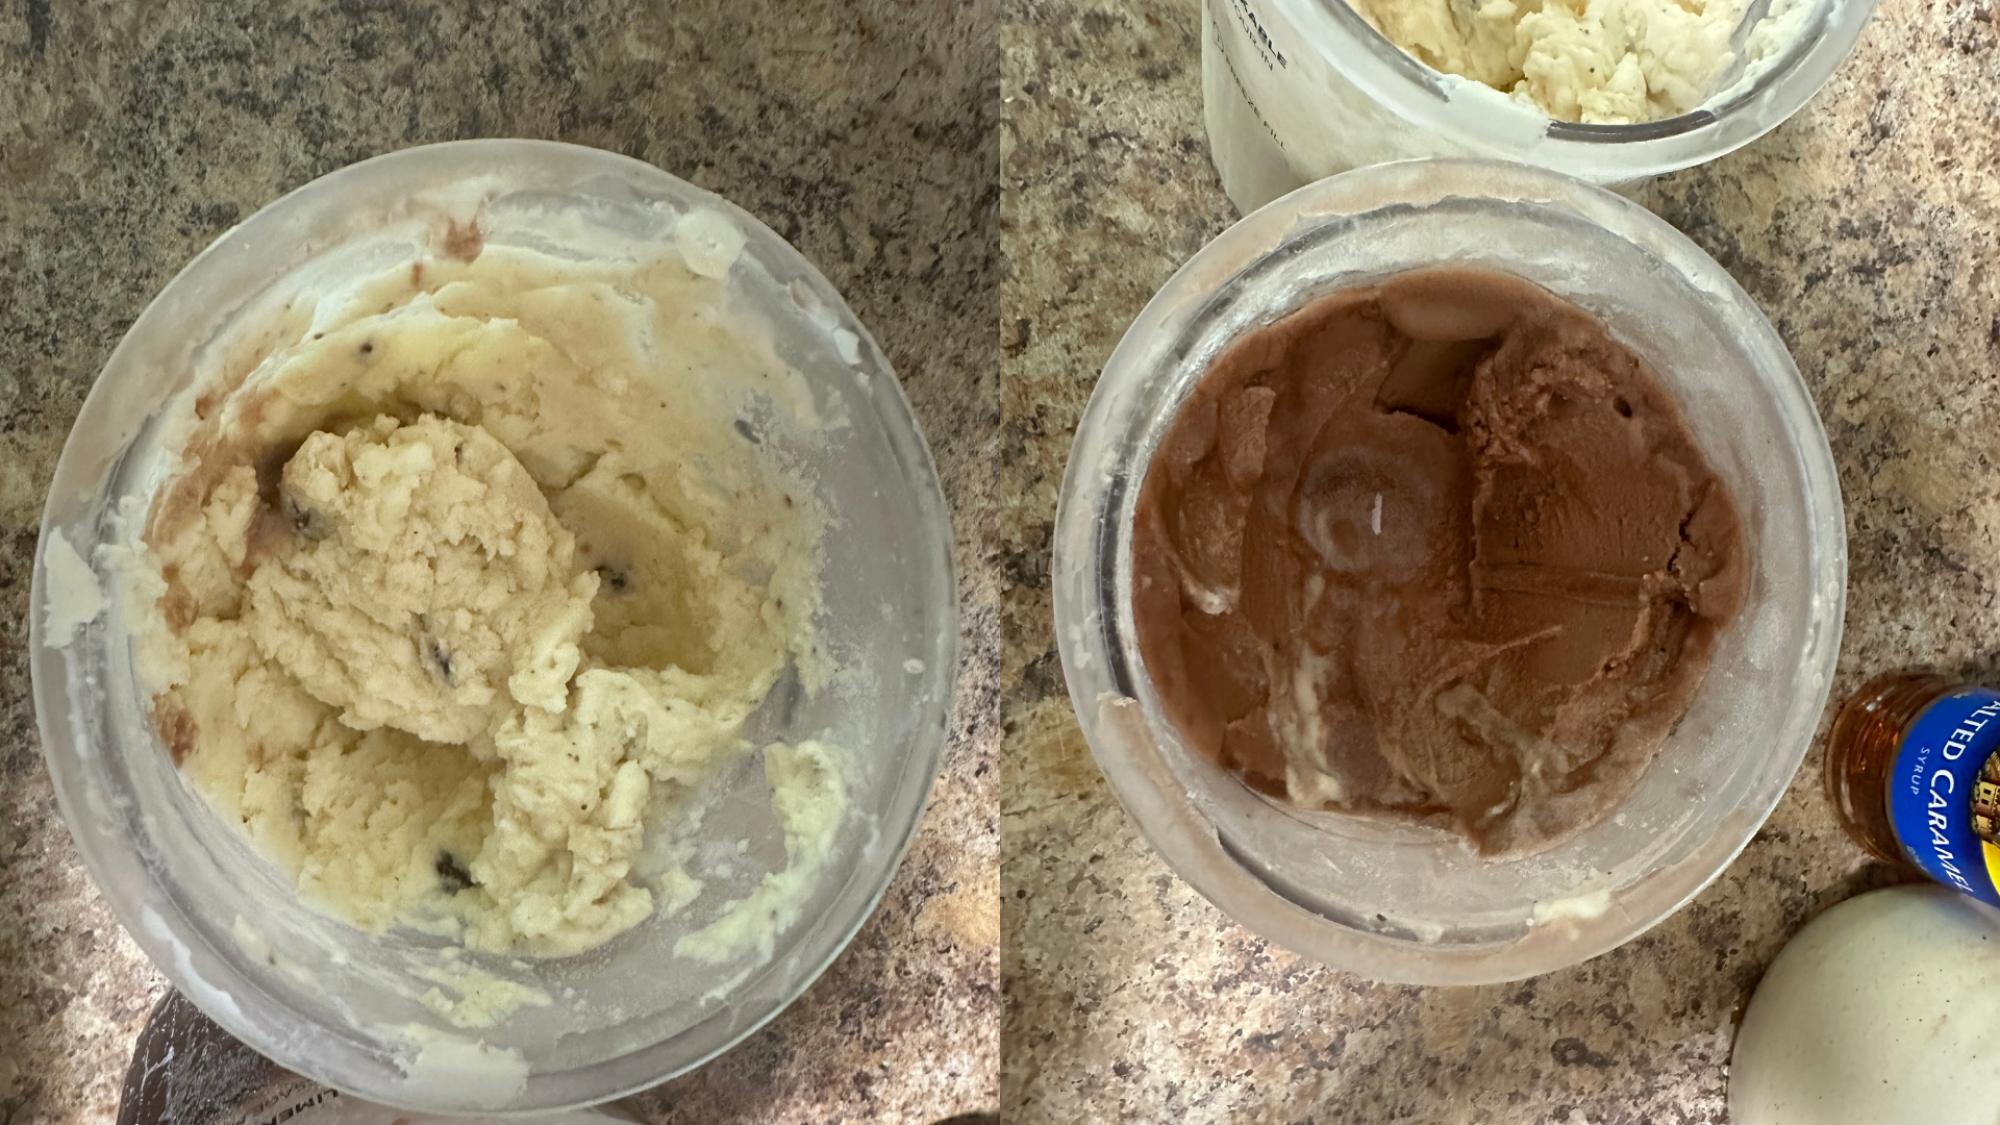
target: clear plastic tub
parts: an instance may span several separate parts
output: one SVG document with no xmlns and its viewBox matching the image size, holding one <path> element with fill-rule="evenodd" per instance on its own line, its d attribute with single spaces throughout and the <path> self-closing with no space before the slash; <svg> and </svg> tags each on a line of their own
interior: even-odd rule
<svg viewBox="0 0 2000 1125">
<path fill-rule="evenodd" d="M 1521 978 L 1580 962 L 1632 938 L 1682 906 L 1739 853 L 1788 786 L 1813 735 L 1836 659 L 1844 602 L 1845 530 L 1834 465 L 1810 396 L 1779 337 L 1748 297 L 1709 256 L 1655 216 L 1607 191 L 1527 166 L 1476 161 L 1419 161 L 1365 168 L 1302 189 L 1234 226 L 1193 257 L 1145 308 L 1111 356 L 1079 426 L 1063 486 L 1054 542 L 1054 610 L 1067 685 L 1096 760 L 1145 835 L 1172 868 L 1229 915 L 1274 943 L 1375 980 L 1468 985 Z M 1187 745 L 1164 714 L 1139 652 L 1133 628 L 1131 534 L 1139 481 L 1180 402 L 1230 341 L 1335 290 L 1434 264 L 1480 265 L 1521 275 L 1599 315 L 1616 337 L 1651 363 L 1740 505 L 1751 560 L 1746 607 L 1722 638 L 1690 708 L 1632 794 L 1605 821 L 1552 851 L 1504 862 L 1479 857 L 1463 839 L 1436 828 L 1300 810 L 1257 794 Z"/>
<path fill-rule="evenodd" d="M 61 805 L 87 867 L 119 918 L 170 981 L 234 1036 L 300 1074 L 375 1102 L 433 1112 L 542 1110 L 600 1101 L 651 1085 L 703 1063 L 771 1019 L 823 971 L 872 911 L 909 842 L 941 758 L 956 660 L 956 599 L 947 511 L 923 439 L 884 355 L 825 279 L 787 243 L 746 213 L 651 166 L 610 153 L 539 141 L 475 141 L 414 148 L 329 174 L 265 208 L 199 255 L 138 318 L 97 379 L 66 445 L 49 494 L 34 582 L 31 668 L 42 744 Z M 765 321 L 779 356 L 802 374 L 822 410 L 843 410 L 852 423 L 829 439 L 789 449 L 834 519 L 823 544 L 821 636 L 843 662 L 842 679 L 815 696 L 778 690 L 745 732 L 754 742 L 819 738 L 843 750 L 849 811 L 797 923 L 777 935 L 772 957 L 716 967 L 674 956 L 673 945 L 700 913 L 653 917 L 584 956 L 539 961 L 467 955 L 463 966 L 539 989 L 553 999 L 481 1032 L 453 1029 L 420 1001 L 443 942 L 399 929 L 376 939 L 302 904 L 289 879 L 212 811 L 175 769 L 151 721 L 129 643 L 135 606 L 97 548 L 127 534 L 113 512 L 128 497 L 145 503 L 172 463 L 161 422 L 253 309 L 294 285 L 309 293 L 351 267 L 377 270 L 428 251 L 437 223 L 471 207 L 514 237 L 562 244 L 566 231 L 655 240 L 695 208 L 722 214 L 748 241 L 728 274 L 731 306 Z M 744 896 L 786 852 L 755 754 L 708 785 L 702 831 L 747 848 L 729 867 L 716 866 L 706 899 Z M 72 639 L 66 625 L 90 617 Z"/>
<path fill-rule="evenodd" d="M 1368 164 L 1431 156 L 1482 157 L 1522 161 L 1606 185 L 1624 185 L 1717 158 L 1765 134 L 1796 112 L 1820 89 L 1852 49 L 1876 0 L 1757 0 L 1732 41 L 1737 59 L 1713 96 L 1695 111 L 1669 119 L 1630 125 L 1589 125 L 1555 121 L 1478 83 L 1432 70 L 1395 46 L 1342 0 L 1203 0 L 1202 64 L 1206 128 L 1224 189 L 1245 214 L 1306 183 Z M 1774 10 L 1785 29 L 1773 54 L 1752 58 L 1750 29 Z"/>
</svg>

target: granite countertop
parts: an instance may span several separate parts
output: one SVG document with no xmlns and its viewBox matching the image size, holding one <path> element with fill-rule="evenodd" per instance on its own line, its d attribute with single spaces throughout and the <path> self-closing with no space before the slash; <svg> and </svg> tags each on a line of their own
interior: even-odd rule
<svg viewBox="0 0 2000 1125">
<path fill-rule="evenodd" d="M 1015 0 L 1001 26 L 1003 432 L 999 478 L 1003 572 L 1003 868 L 1005 1111 L 1017 1125 L 1062 1121 L 1554 1123 L 1721 1122 L 1733 1018 L 1788 936 L 1833 902 L 1891 877 L 1846 841 L 1819 789 L 1820 748 L 1742 857 L 1693 903 L 1641 939 L 1573 969 L 1510 985 L 1461 989 L 1382 986 L 1329 970 L 1266 943 L 1224 918 L 1152 854 L 1093 766 L 1062 690 L 1051 625 L 1048 539 L 1067 447 L 1096 375 L 1128 323 L 1185 258 L 1236 218 L 1209 164 L 1201 110 L 1196 0 Z M 2000 608 L 2000 295 L 1993 233 L 2000 228 L 2000 54 L 1992 5 L 1885 0 L 1856 52 L 1820 95 L 1785 126 L 1726 159 L 1649 184 L 1637 197 L 1711 252 L 1763 307 L 1793 351 L 1825 420 L 1845 495 L 1850 546 L 1849 600 L 1837 695 L 1878 670 L 1923 663 L 1994 679 Z"/>
<path fill-rule="evenodd" d="M 1199 6 L 1192 0 L 916 4 L 905 0 L 576 0 L 532 13 L 413 2 L 170 0 L 101 11 L 28 0 L 0 16 L 0 532 L 0 1121 L 109 1121 L 136 1034 L 165 986 L 98 898 L 57 815 L 34 732 L 25 653 L 28 583 L 42 493 L 90 381 L 130 320 L 186 260 L 226 228 L 289 189 L 346 163 L 412 144 L 469 136 L 545 136 L 627 152 L 730 196 L 813 257 L 881 338 L 928 432 L 957 515 L 966 653 L 952 747 L 919 838 L 878 913 L 828 974 L 782 1017 L 721 1060 L 634 1103 L 655 1122 L 927 1122 L 1004 1105 L 1011 1121 L 1720 1122 L 1733 1019 L 1788 935 L 1832 902 L 1894 877 L 1845 841 L 1817 787 L 1818 748 L 1765 828 L 1713 887 L 1647 936 L 1574 969 L 1510 985 L 1458 990 L 1372 985 L 1273 948 L 1222 917 L 1151 854 L 1091 763 L 1061 687 L 1049 603 L 1049 532 L 1068 442 L 1098 371 L 1127 324 L 1173 270 L 1236 217 L 1210 167 L 1200 119 Z M 1732 157 L 1646 185 L 1637 196 L 1712 252 L 1764 308 L 1793 350 L 1825 419 L 1847 498 L 1850 608 L 1836 694 L 1881 669 L 1921 663 L 1993 679 L 2000 550 L 2000 276 L 1987 267 L 2000 219 L 2000 84 L 1992 6 L 1887 0 L 1852 59 L 1797 118 Z"/>
<path fill-rule="evenodd" d="M 31 0 L 0 7 L 0 623 L 0 1122 L 110 1121 L 136 1034 L 165 985 L 99 899 L 58 816 L 33 727 L 26 652 L 29 579 L 43 494 L 82 396 L 130 321 L 186 261 L 221 232 L 288 190 L 355 160 L 415 144 L 485 135 L 560 139 L 628 153 L 732 198 L 813 258 L 881 340 L 918 411 L 956 511 L 987 511 L 991 482 L 981 466 L 992 437 L 992 59 L 971 6 L 835 0 L 585 0 L 530 6 L 300 0 L 81 5 Z M 637 1102 L 655 1122 L 928 1122 L 994 1107 L 998 1086 L 997 585 L 974 518 L 959 525 L 966 658 L 953 741 L 917 841 L 878 912 L 835 966 L 779 1019 L 719 1061 Z"/>
</svg>

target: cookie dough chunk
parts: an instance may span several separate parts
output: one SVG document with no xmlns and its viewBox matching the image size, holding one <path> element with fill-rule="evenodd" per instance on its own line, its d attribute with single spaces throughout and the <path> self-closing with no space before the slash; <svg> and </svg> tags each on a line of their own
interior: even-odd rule
<svg viewBox="0 0 2000 1125">
<path fill-rule="evenodd" d="M 281 509 L 297 541 L 296 549 L 257 569 L 249 582 L 249 625 L 259 648 L 316 697 L 341 709 L 341 722 L 359 731 L 390 726 L 432 742 L 471 743 L 484 739 L 515 704 L 561 713 L 580 659 L 579 638 L 590 629 L 598 575 L 576 572 L 574 536 L 555 520 L 535 483 L 512 454 L 482 429 L 425 415 L 407 426 L 387 416 L 341 435 L 321 431 L 311 435 L 284 468 Z"/>
</svg>

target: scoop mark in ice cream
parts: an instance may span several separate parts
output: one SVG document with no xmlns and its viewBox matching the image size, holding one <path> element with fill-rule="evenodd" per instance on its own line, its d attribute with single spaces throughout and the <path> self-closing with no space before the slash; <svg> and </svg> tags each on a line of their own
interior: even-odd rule
<svg viewBox="0 0 2000 1125">
<path fill-rule="evenodd" d="M 1219 356 L 1180 408 L 1147 467 L 1133 531 L 1134 609 L 1142 657 L 1176 725 L 1197 748 L 1259 790 L 1308 806 L 1391 813 L 1453 824 L 1489 854 L 1543 849 L 1595 823 L 1633 787 L 1698 687 L 1717 637 L 1744 600 L 1745 548 L 1735 506 L 1655 374 L 1586 312 L 1521 279 L 1486 271 L 1438 268 L 1335 294 L 1239 339 Z"/>
</svg>

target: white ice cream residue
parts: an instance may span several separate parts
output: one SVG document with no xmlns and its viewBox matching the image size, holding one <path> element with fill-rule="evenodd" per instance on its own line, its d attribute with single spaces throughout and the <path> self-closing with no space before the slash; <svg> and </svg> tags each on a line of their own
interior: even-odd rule
<svg viewBox="0 0 2000 1125">
<path fill-rule="evenodd" d="M 430 1099 L 493 1107 L 505 1106 L 525 1089 L 530 1068 L 516 1050 L 497 1048 L 485 1042 L 453 1036 L 422 1025 L 411 1024 L 403 1030 L 403 1037 L 416 1047 L 414 1055 L 399 1063 L 405 1074 L 403 1089 Z"/>
<path fill-rule="evenodd" d="M 679 220 L 675 228 L 676 245 L 689 268 L 698 275 L 719 279 L 726 278 L 746 244 L 746 236 L 729 218 L 715 211 L 703 209 L 691 211 Z"/>
<path fill-rule="evenodd" d="M 810 740 L 792 746 L 773 744 L 764 751 L 765 772 L 773 790 L 772 803 L 783 826 L 788 863 L 784 869 L 767 875 L 754 892 L 733 904 L 715 922 L 676 941 L 674 954 L 713 964 L 725 963 L 755 949 L 761 962 L 773 957 L 776 936 L 790 928 L 801 915 L 809 888 L 832 851 L 847 805 L 844 778 L 828 747 Z"/>
<path fill-rule="evenodd" d="M 51 529 L 44 561 L 47 578 L 45 613 L 45 640 L 50 647 L 61 648 L 71 643 L 82 629 L 101 614 L 108 603 L 89 564 L 60 529 Z"/>
<path fill-rule="evenodd" d="M 1609 908 L 1611 900 L 1609 889 L 1602 889 L 1594 892 L 1550 900 L 1538 900 L 1533 906 L 1532 923 L 1538 926 L 1557 921 L 1588 921 L 1603 915 Z"/>
<path fill-rule="evenodd" d="M 141 908 L 141 924 L 146 933 L 170 945 L 176 975 L 175 982 L 178 987 L 207 1012 L 241 1020 L 241 1009 L 229 993 L 208 983 L 194 968 L 190 948 L 151 905 Z"/>
<path fill-rule="evenodd" d="M 832 334 L 836 349 L 843 362 L 851 366 L 856 365 L 860 362 L 859 336 L 845 328 L 836 328 Z"/>
</svg>

